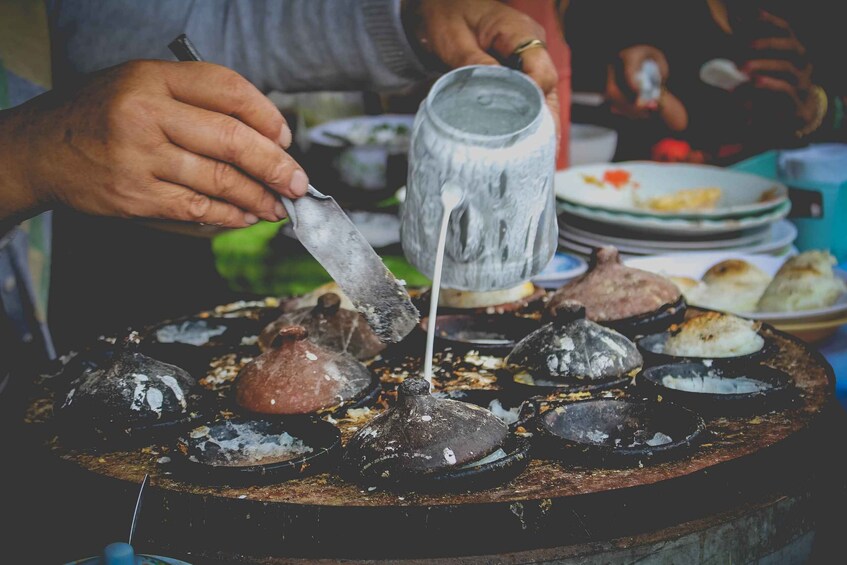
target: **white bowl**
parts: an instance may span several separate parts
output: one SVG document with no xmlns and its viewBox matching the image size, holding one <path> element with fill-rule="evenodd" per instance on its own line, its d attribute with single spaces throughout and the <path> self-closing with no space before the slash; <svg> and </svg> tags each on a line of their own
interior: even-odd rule
<svg viewBox="0 0 847 565">
<path fill-rule="evenodd" d="M 596 125 L 575 123 L 570 125 L 570 166 L 599 163 L 609 163 L 613 157 L 616 149 L 618 136 L 615 130 Z"/>
</svg>

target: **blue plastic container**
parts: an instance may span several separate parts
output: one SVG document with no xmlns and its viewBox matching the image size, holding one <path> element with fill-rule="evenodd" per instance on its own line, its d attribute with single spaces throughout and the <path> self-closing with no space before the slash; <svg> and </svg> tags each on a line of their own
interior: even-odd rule
<svg viewBox="0 0 847 565">
<path fill-rule="evenodd" d="M 778 180 L 789 186 L 792 204 L 792 210 L 789 219 L 798 227 L 798 236 L 794 244 L 801 251 L 812 249 L 829 249 L 841 264 L 847 261 L 847 182 L 835 183 L 789 180 L 779 177 L 779 151 L 769 151 L 730 166 L 730 168 Z"/>
</svg>

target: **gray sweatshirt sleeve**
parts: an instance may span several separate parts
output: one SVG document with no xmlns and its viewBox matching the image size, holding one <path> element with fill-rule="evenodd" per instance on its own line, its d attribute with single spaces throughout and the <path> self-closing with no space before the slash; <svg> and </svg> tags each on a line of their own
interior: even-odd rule
<svg viewBox="0 0 847 565">
<path fill-rule="evenodd" d="M 242 74 L 263 91 L 276 90 L 291 92 L 310 90 L 399 90 L 425 78 L 428 72 L 416 58 L 407 40 L 401 21 L 400 0 L 48 0 L 55 81 L 57 85 L 79 73 L 94 71 L 132 59 L 173 59 L 166 45 L 181 33 L 186 33 L 206 60 L 227 66 Z"/>
</svg>

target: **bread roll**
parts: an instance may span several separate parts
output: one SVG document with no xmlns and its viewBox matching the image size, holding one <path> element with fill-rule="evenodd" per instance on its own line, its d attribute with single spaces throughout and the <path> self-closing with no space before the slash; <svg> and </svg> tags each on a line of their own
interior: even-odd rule
<svg viewBox="0 0 847 565">
<path fill-rule="evenodd" d="M 778 271 L 773 280 L 767 287 L 757 305 L 758 312 L 789 312 L 825 308 L 835 303 L 847 289 L 844 281 L 835 275 L 832 268 L 836 261 L 834 257 L 826 251 L 808 251 L 787 260 Z"/>
</svg>

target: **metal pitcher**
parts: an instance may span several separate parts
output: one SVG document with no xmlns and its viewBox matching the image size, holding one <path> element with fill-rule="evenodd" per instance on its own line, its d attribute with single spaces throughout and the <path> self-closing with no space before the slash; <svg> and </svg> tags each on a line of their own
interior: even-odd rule
<svg viewBox="0 0 847 565">
<path fill-rule="evenodd" d="M 553 118 L 537 85 L 523 73 L 497 66 L 469 66 L 452 71 L 439 79 L 421 105 L 415 120 L 410 148 L 406 198 L 402 208 L 402 246 L 407 259 L 423 273 L 432 276 L 442 210 L 440 194 L 445 183 L 454 183 L 464 191 L 464 202 L 452 215 L 447 238 L 442 285 L 453 289 L 483 291 L 510 288 L 539 273 L 549 262 L 557 247 L 557 229 L 553 186 L 556 144 Z"/>
</svg>

